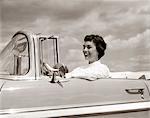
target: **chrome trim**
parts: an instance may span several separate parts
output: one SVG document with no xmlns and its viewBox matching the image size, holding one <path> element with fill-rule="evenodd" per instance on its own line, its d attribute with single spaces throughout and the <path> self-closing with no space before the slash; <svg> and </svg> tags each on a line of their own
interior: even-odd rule
<svg viewBox="0 0 150 118">
<path fill-rule="evenodd" d="M 130 103 L 122 104 L 100 105 L 91 106 L 75 107 L 63 107 L 59 108 L 53 107 L 44 107 L 28 108 L 12 109 L 0 110 L 0 117 L 3 118 L 17 118 L 21 117 L 26 118 L 32 118 L 37 117 L 35 118 L 44 117 L 52 117 L 69 116 L 79 115 L 92 114 L 99 114 L 106 113 L 104 114 L 111 113 L 129 112 L 137 111 L 148 110 L 150 110 L 150 102 L 139 102 L 137 103 Z"/>
<path fill-rule="evenodd" d="M 1 85 L 0 90 L 1 93 L 3 87 L 6 82 L 6 81 Z"/>
</svg>

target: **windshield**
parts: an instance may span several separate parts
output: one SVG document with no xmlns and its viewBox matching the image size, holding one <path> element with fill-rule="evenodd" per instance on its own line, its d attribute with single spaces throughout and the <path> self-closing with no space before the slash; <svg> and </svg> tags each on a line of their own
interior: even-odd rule
<svg viewBox="0 0 150 118">
<path fill-rule="evenodd" d="M 8 45 L 4 48 L 0 54 L 0 74 L 5 75 L 25 75 L 29 70 L 29 48 L 28 43 L 27 36 L 26 36 L 23 34 L 18 34 L 14 36 Z"/>
</svg>

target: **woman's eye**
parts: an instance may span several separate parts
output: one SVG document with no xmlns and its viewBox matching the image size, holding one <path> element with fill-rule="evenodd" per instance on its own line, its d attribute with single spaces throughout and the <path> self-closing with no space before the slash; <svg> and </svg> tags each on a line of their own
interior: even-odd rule
<svg viewBox="0 0 150 118">
<path fill-rule="evenodd" d="M 93 48 L 91 46 L 87 46 L 88 49 Z"/>
<path fill-rule="evenodd" d="M 87 45 L 83 45 L 83 49 L 88 48 L 86 49 L 91 49 L 92 47 Z"/>
</svg>

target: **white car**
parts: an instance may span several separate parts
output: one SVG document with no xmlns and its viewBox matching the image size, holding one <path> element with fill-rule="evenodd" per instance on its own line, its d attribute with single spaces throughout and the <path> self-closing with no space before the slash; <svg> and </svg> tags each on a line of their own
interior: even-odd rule
<svg viewBox="0 0 150 118">
<path fill-rule="evenodd" d="M 112 77 L 110 78 L 99 79 L 95 81 L 90 81 L 84 80 L 80 78 L 72 78 L 68 79 L 62 78 L 60 81 L 54 82 L 51 81 L 57 76 L 54 76 L 55 70 L 49 75 L 45 75 L 43 68 L 43 63 L 47 63 L 51 67 L 52 67 L 59 62 L 59 55 L 57 46 L 57 36 L 49 35 L 51 36 L 43 36 L 39 34 L 34 34 L 23 31 L 18 31 L 12 38 L 8 45 L 2 51 L 0 57 L 0 118 L 26 118 L 49 117 L 63 117 L 72 118 L 76 117 L 99 118 L 150 118 L 150 82 L 149 77 L 141 73 L 138 78 L 134 77 L 122 76 L 116 76 L 119 74 L 112 73 Z"/>
</svg>

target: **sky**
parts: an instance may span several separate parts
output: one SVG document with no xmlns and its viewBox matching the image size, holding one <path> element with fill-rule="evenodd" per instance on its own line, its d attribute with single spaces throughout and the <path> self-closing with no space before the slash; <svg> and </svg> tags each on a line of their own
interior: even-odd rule
<svg viewBox="0 0 150 118">
<path fill-rule="evenodd" d="M 150 0 L 1 0 L 0 3 L 0 50 L 10 41 L 12 36 L 19 30 L 26 30 L 35 33 L 50 34 L 59 35 L 59 57 L 61 62 L 68 66 L 69 70 L 72 70 L 77 67 L 83 65 L 87 64 L 82 53 L 83 40 L 86 34 L 97 34 L 103 37 L 107 44 L 106 54 L 102 57 L 101 62 L 107 65 L 110 69 L 110 71 L 150 71 Z"/>
</svg>

